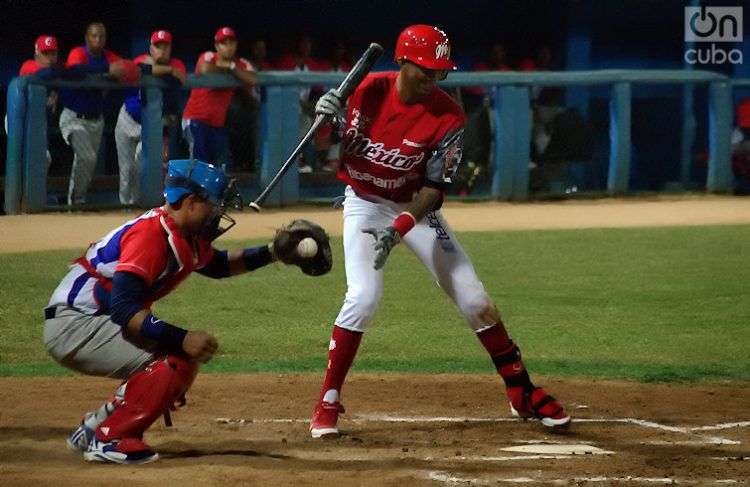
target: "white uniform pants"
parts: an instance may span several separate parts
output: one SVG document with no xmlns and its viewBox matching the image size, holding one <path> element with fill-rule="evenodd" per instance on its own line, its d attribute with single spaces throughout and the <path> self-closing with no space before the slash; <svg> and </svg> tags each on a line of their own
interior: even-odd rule
<svg viewBox="0 0 750 487">
<path fill-rule="evenodd" d="M 360 198 L 347 186 L 344 207 L 344 246 L 347 283 L 348 288 L 343 305 L 335 323 L 341 327 L 353 331 L 364 332 L 373 317 L 382 295 L 383 287 L 383 270 L 374 270 L 373 265 L 375 256 L 373 236 L 361 231 L 368 227 L 383 228 L 389 225 L 403 209 L 394 203 L 387 202 L 379 203 Z M 436 211 L 429 214 L 406 234 L 395 250 L 402 245 L 408 247 L 429 270 L 440 286 L 456 304 L 474 331 L 479 330 L 495 323 L 485 322 L 481 318 L 492 304 L 468 257 L 440 212 Z"/>
<path fill-rule="evenodd" d="M 72 147 L 74 154 L 68 193 L 68 205 L 85 203 L 87 191 L 93 175 L 98 157 L 98 153 L 101 142 L 104 124 L 103 118 L 92 120 L 78 118 L 76 113 L 68 108 L 64 108 L 61 114 L 59 124 L 64 140 Z"/>
<path fill-rule="evenodd" d="M 141 136 L 141 125 L 130 116 L 123 105 L 119 113 L 115 130 L 115 138 L 118 156 L 119 174 L 119 197 L 122 205 L 133 205 L 138 204 L 140 194 L 141 154 L 142 149 Z"/>
</svg>

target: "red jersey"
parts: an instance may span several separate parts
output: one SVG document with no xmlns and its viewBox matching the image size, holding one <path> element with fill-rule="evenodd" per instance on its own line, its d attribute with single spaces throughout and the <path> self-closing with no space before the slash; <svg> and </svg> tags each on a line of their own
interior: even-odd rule
<svg viewBox="0 0 750 487">
<path fill-rule="evenodd" d="M 40 70 L 46 68 L 46 67 L 35 60 L 31 59 L 33 60 L 28 60 L 23 63 L 21 67 L 19 72 L 19 76 L 25 76 L 34 74 Z"/>
<path fill-rule="evenodd" d="M 53 294 L 49 305 L 67 304 L 89 314 L 109 314 L 110 293 L 115 272 L 122 271 L 131 273 L 142 279 L 148 288 L 147 294 L 142 297 L 142 306 L 148 308 L 154 302 L 170 293 L 194 271 L 205 267 L 212 259 L 215 251 L 210 243 L 200 238 L 190 239 L 181 232 L 173 220 L 163 208 L 155 208 L 113 230 L 103 238 L 89 247 L 85 254 L 76 260 Z"/>
<path fill-rule="evenodd" d="M 460 159 L 461 151 L 460 147 L 465 117 L 461 108 L 449 95 L 437 87 L 423 100 L 414 104 L 405 104 L 400 100 L 396 85 L 397 72 L 371 74 L 362 82 L 349 99 L 342 144 L 342 165 L 337 174 L 337 178 L 350 185 L 358 193 L 378 196 L 396 202 L 410 202 L 415 193 L 425 186 L 444 188 Z"/>
<path fill-rule="evenodd" d="M 188 119 L 197 120 L 213 127 L 224 127 L 226 121 L 227 111 L 236 88 L 193 88 L 183 113 L 183 118 Z M 202 63 L 206 63 L 215 64 L 218 57 L 214 51 L 209 51 L 204 53 L 200 56 L 196 65 L 195 73 L 200 74 L 199 69 Z M 235 61 L 238 67 L 246 71 L 256 71 L 251 63 L 243 58 L 236 58 Z"/>
</svg>

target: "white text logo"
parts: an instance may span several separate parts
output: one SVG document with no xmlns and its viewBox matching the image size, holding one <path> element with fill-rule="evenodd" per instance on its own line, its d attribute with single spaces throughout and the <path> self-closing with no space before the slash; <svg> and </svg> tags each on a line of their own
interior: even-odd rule
<svg viewBox="0 0 750 487">
<path fill-rule="evenodd" d="M 743 39 L 743 7 L 684 7 L 684 41 L 692 44 L 684 53 L 685 62 L 692 65 L 699 64 L 722 64 L 728 62 L 732 64 L 743 64 L 743 55 L 741 50 L 736 48 L 731 49 L 718 46 L 714 43 L 741 43 Z"/>
<path fill-rule="evenodd" d="M 450 57 L 450 47 L 447 39 L 436 46 L 435 53 L 435 58 L 438 59 L 444 58 L 449 59 Z"/>
</svg>

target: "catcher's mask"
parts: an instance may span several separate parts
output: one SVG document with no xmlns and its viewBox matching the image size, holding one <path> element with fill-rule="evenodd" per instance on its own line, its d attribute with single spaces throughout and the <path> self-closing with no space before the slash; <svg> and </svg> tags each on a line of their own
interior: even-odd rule
<svg viewBox="0 0 750 487">
<path fill-rule="evenodd" d="M 235 180 L 229 177 L 221 167 L 196 160 L 180 159 L 169 161 L 167 175 L 165 182 L 164 197 L 171 204 L 175 204 L 187 195 L 192 194 L 212 204 L 215 210 L 207 220 L 202 233 L 204 237 L 211 241 L 217 238 L 235 225 L 235 220 L 225 213 L 231 207 L 242 210 L 243 204 L 241 197 L 236 187 Z"/>
</svg>

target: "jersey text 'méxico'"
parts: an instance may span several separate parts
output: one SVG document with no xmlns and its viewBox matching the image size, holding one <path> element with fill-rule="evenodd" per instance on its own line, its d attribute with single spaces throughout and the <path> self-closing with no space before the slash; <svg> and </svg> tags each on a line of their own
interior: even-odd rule
<svg viewBox="0 0 750 487">
<path fill-rule="evenodd" d="M 462 110 L 450 96 L 436 87 L 424 100 L 413 104 L 405 104 L 400 100 L 396 86 L 397 72 L 371 74 L 362 82 L 349 99 L 342 144 L 342 165 L 338 172 L 337 177 L 354 188 L 357 193 L 377 196 L 396 202 L 408 202 L 419 189 L 426 185 L 440 188 L 448 181 L 452 167 L 460 158 L 460 144 L 465 117 Z"/>
</svg>

